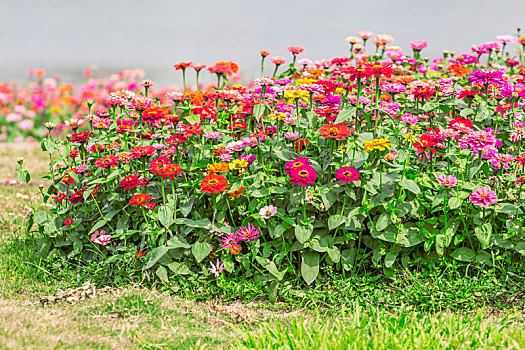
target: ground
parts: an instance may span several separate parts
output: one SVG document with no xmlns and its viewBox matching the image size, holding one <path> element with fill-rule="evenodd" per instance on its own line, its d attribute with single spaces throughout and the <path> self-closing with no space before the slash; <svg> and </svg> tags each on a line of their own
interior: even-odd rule
<svg viewBox="0 0 525 350">
<path fill-rule="evenodd" d="M 255 348 L 262 349 L 354 349 L 363 348 L 378 349 L 389 348 L 410 349 L 487 348 L 518 349 L 525 348 L 525 327 L 523 282 L 506 283 L 481 277 L 474 279 L 442 275 L 434 280 L 423 280 L 409 274 L 402 279 L 381 285 L 365 278 L 343 281 L 331 287 L 321 287 L 301 293 L 297 303 L 287 300 L 271 305 L 263 300 L 258 301 L 206 300 L 189 292 L 175 294 L 162 290 L 146 289 L 142 284 L 129 284 L 111 288 L 95 287 L 69 273 L 59 276 L 44 269 L 35 258 L 33 249 L 25 238 L 26 219 L 30 211 L 29 205 L 39 202 L 38 185 L 47 183 L 39 177 L 47 170 L 47 160 L 37 145 L 0 145 L 0 275 L 0 348 L 19 349 L 63 348 L 124 349 L 144 348 L 151 349 Z M 15 178 L 17 156 L 25 156 L 25 168 L 30 171 L 33 178 L 28 188 L 20 185 L 4 185 L 5 180 Z M 69 289 L 66 294 L 59 291 Z"/>
</svg>

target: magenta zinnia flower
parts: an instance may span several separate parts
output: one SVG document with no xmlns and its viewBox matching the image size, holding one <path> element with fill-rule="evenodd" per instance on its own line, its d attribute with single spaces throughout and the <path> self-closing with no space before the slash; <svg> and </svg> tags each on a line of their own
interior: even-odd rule
<svg viewBox="0 0 525 350">
<path fill-rule="evenodd" d="M 451 175 L 446 176 L 444 175 L 440 175 L 437 179 L 438 183 L 443 186 L 448 187 L 452 187 L 456 186 L 457 182 L 457 178 L 455 176 Z"/>
<path fill-rule="evenodd" d="M 467 79 L 468 83 L 473 84 L 482 84 L 480 85 L 490 84 L 500 86 L 504 84 L 505 80 L 503 77 L 503 72 L 499 70 L 493 71 L 487 70 L 480 70 L 471 72 L 469 77 Z"/>
<path fill-rule="evenodd" d="M 260 230 L 260 228 L 256 228 L 251 224 L 246 225 L 248 226 L 244 226 L 239 229 L 235 234 L 236 234 L 239 240 L 244 240 L 248 242 L 258 238 Z"/>
<path fill-rule="evenodd" d="M 355 168 L 346 166 L 346 167 L 341 168 L 336 172 L 335 176 L 339 181 L 343 183 L 347 183 L 360 180 L 359 176 L 361 175 L 359 173 Z"/>
<path fill-rule="evenodd" d="M 296 169 L 302 166 L 308 165 L 312 164 L 311 163 L 308 158 L 300 157 L 299 157 L 294 160 L 287 162 L 285 166 L 285 171 L 290 177 L 291 173 L 295 171 L 295 169 Z"/>
<path fill-rule="evenodd" d="M 230 253 L 235 255 L 236 254 L 241 250 L 241 246 L 236 243 L 238 243 L 240 239 L 235 235 L 227 235 L 221 238 L 221 240 L 222 244 L 218 244 L 223 248 L 227 250 L 228 248 Z"/>
<path fill-rule="evenodd" d="M 469 198 L 470 202 L 472 203 L 486 208 L 487 207 L 491 204 L 495 204 L 498 200 L 495 191 L 491 191 L 488 187 L 485 186 L 484 188 L 478 189 L 471 194 Z"/>
<path fill-rule="evenodd" d="M 318 176 L 314 168 L 308 165 L 303 165 L 293 170 L 290 175 L 291 183 L 305 187 L 309 184 L 314 184 Z"/>
</svg>

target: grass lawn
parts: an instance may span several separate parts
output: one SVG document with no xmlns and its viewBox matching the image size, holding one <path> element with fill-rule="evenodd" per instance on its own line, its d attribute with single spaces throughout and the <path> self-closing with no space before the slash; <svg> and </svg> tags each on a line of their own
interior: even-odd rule
<svg viewBox="0 0 525 350">
<path fill-rule="evenodd" d="M 460 275 L 453 265 L 435 272 L 407 271 L 390 280 L 367 271 L 346 278 L 334 277 L 333 281 L 304 290 L 282 289 L 275 306 L 262 301 L 267 293 L 248 281 L 223 282 L 216 285 L 189 285 L 183 281 L 170 292 L 166 288 L 148 289 L 137 279 L 123 279 L 112 283 L 111 292 L 74 303 L 62 302 L 41 304 L 40 298 L 55 293 L 57 289 L 78 288 L 91 277 L 96 280 L 97 270 L 65 270 L 56 262 L 42 263 L 35 253 L 37 237 L 26 237 L 25 230 L 30 201 L 39 201 L 38 184 L 46 182 L 38 177 L 46 172 L 47 160 L 37 146 L 0 146 L 0 181 L 15 177 L 16 157 L 23 155 L 26 159 L 25 166 L 34 176 L 28 192 L 27 187 L 0 185 L 0 348 L 19 349 L 68 349 L 72 348 L 115 349 L 174 349 L 203 348 L 309 349 L 525 349 L 525 327 L 524 280 L 519 276 L 496 277 L 489 271 L 479 271 L 468 276 Z"/>
</svg>

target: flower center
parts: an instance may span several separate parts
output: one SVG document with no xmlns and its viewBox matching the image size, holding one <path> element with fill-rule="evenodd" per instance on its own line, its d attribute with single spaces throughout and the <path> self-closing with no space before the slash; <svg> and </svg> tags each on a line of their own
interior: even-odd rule
<svg viewBox="0 0 525 350">
<path fill-rule="evenodd" d="M 219 181 L 218 183 L 218 180 L 213 179 L 208 182 L 210 184 L 208 185 L 214 186 L 218 185 Z"/>
<path fill-rule="evenodd" d="M 309 173 L 307 170 L 300 170 L 298 173 L 299 176 L 304 178 L 308 177 Z"/>
</svg>

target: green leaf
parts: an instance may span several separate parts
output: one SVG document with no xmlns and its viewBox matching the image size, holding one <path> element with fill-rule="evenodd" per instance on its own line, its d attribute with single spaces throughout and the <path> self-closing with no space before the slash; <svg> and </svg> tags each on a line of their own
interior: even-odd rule
<svg viewBox="0 0 525 350">
<path fill-rule="evenodd" d="M 490 242 L 492 234 L 492 228 L 491 224 L 487 223 L 483 224 L 483 225 L 475 227 L 475 234 L 478 239 L 480 242 L 483 249 L 486 249 L 490 244 Z"/>
<path fill-rule="evenodd" d="M 306 225 L 302 225 L 298 224 L 295 228 L 295 236 L 300 243 L 305 243 L 310 237 L 313 231 L 313 226 L 310 224 Z"/>
<path fill-rule="evenodd" d="M 167 267 L 176 274 L 181 275 L 186 275 L 190 273 L 190 270 L 188 266 L 182 263 L 175 261 L 167 265 Z"/>
<path fill-rule="evenodd" d="M 278 269 L 274 261 L 269 261 L 266 259 L 260 256 L 256 256 L 256 261 L 260 264 L 274 276 L 279 280 L 279 281 L 283 279 L 286 273 L 286 270 L 280 271 Z"/>
<path fill-rule="evenodd" d="M 197 242 L 193 244 L 192 248 L 192 252 L 194 256 L 199 263 L 210 253 L 212 248 L 210 244 L 206 242 Z"/>
<path fill-rule="evenodd" d="M 394 263 L 397 257 L 397 255 L 393 253 L 390 252 L 386 254 L 384 261 L 385 266 L 387 267 L 391 267 Z"/>
<path fill-rule="evenodd" d="M 253 114 L 256 118 L 260 118 L 264 113 L 265 109 L 266 108 L 264 104 L 256 104 L 253 108 Z"/>
<path fill-rule="evenodd" d="M 329 248 L 327 252 L 328 252 L 328 255 L 331 261 L 335 263 L 339 263 L 341 255 L 339 248 L 334 246 L 334 247 Z"/>
<path fill-rule="evenodd" d="M 107 221 L 101 220 L 99 221 L 94 225 L 92 227 L 88 234 L 90 234 L 94 232 L 105 225 Z"/>
<path fill-rule="evenodd" d="M 520 254 L 524 256 L 525 256 L 525 241 L 523 240 L 522 240 L 518 242 L 514 245 L 514 250 Z"/>
<path fill-rule="evenodd" d="M 471 262 L 475 260 L 476 254 L 472 249 L 466 247 L 462 247 L 458 249 L 451 253 L 451 257 L 452 257 L 457 260 L 465 262 Z"/>
<path fill-rule="evenodd" d="M 377 221 L 375 226 L 377 231 L 381 231 L 383 230 L 387 227 L 391 220 L 390 219 L 390 213 L 386 212 L 383 212 L 379 217 Z"/>
<path fill-rule="evenodd" d="M 179 236 L 175 236 L 168 240 L 167 245 L 170 249 L 181 248 L 191 248 L 191 246 L 183 237 Z"/>
<path fill-rule="evenodd" d="M 169 205 L 164 205 L 166 206 L 161 206 L 158 211 L 158 218 L 161 223 L 164 227 L 169 228 L 174 222 L 174 212 L 173 208 Z"/>
<path fill-rule="evenodd" d="M 156 271 L 156 275 L 160 278 L 162 282 L 167 283 L 168 283 L 168 279 L 167 270 L 164 266 L 159 266 Z"/>
<path fill-rule="evenodd" d="M 339 124 L 344 122 L 354 117 L 355 113 L 355 107 L 351 107 L 349 108 L 345 108 L 340 111 L 335 121 L 335 124 Z"/>
<path fill-rule="evenodd" d="M 191 211 L 195 201 L 195 197 L 191 196 L 189 199 L 181 200 L 181 212 L 184 217 L 187 217 Z"/>
<path fill-rule="evenodd" d="M 462 200 L 456 197 L 451 197 L 448 203 L 449 208 L 452 209 L 456 209 L 460 207 L 462 203 Z"/>
<path fill-rule="evenodd" d="M 502 213 L 510 215 L 514 215 L 523 214 L 523 212 L 520 208 L 513 204 L 509 203 L 504 203 L 506 204 L 498 204 L 496 207 L 496 212 Z"/>
<path fill-rule="evenodd" d="M 191 227 L 198 228 L 211 229 L 211 223 L 209 219 L 193 220 L 185 218 L 180 218 L 175 220 L 176 225 L 185 225 Z"/>
<path fill-rule="evenodd" d="M 480 251 L 476 256 L 476 261 L 482 264 L 489 265 L 493 265 L 493 263 L 492 258 L 490 254 L 484 251 Z"/>
<path fill-rule="evenodd" d="M 152 267 L 153 266 L 168 252 L 169 248 L 163 245 L 162 246 L 155 248 L 150 254 L 150 259 L 144 267 L 144 269 L 147 269 Z"/>
<path fill-rule="evenodd" d="M 349 269 L 350 271 L 350 266 L 353 266 L 355 260 L 356 254 L 356 249 L 353 247 L 349 249 L 344 249 L 341 254 L 341 257 L 344 269 L 348 271 Z"/>
<path fill-rule="evenodd" d="M 404 188 L 417 195 L 421 193 L 421 191 L 418 185 L 413 180 L 407 179 L 403 179 L 399 181 L 399 185 Z"/>
<path fill-rule="evenodd" d="M 328 220 L 328 226 L 329 230 L 332 230 L 338 227 L 344 223 L 345 223 L 346 220 L 344 216 L 335 214 L 337 215 L 331 215 Z"/>
<path fill-rule="evenodd" d="M 309 285 L 317 278 L 319 271 L 319 253 L 310 251 L 305 251 L 302 253 L 301 274 L 306 283 Z"/>
</svg>

